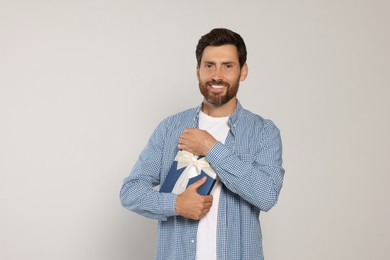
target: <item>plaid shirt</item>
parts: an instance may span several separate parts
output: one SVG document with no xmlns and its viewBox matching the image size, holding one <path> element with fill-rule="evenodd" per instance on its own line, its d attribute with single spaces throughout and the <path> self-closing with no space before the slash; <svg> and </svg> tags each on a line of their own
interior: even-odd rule
<svg viewBox="0 0 390 260">
<path fill-rule="evenodd" d="M 224 145 L 218 141 L 207 154 L 206 158 L 218 175 L 222 183 L 222 189 L 219 202 L 217 232 L 217 259 L 224 260 L 250 260 L 263 259 L 262 240 L 259 217 L 260 211 L 267 211 L 276 204 L 282 185 L 284 173 L 282 166 L 282 147 L 279 129 L 269 120 L 265 119 L 246 110 L 237 102 L 236 109 L 229 119 L 230 130 Z M 175 209 L 176 195 L 171 193 L 161 193 L 155 188 L 164 181 L 171 165 L 178 150 L 177 146 L 180 135 L 184 129 L 198 127 L 198 117 L 201 105 L 169 117 L 162 121 L 155 130 L 141 154 L 131 173 L 124 181 L 120 194 L 121 202 L 124 207 L 143 216 L 159 220 L 158 229 L 158 242 L 156 259 L 163 260 L 188 260 L 195 259 L 196 253 L 196 239 L 198 221 L 187 219 L 176 214 Z"/>
</svg>

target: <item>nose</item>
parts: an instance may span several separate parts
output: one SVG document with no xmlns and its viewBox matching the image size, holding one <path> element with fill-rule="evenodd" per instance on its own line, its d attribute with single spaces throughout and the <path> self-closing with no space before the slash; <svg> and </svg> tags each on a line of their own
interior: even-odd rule
<svg viewBox="0 0 390 260">
<path fill-rule="evenodd" d="M 212 79 L 215 81 L 221 81 L 223 80 L 223 76 L 222 71 L 220 67 L 216 67 L 212 75 Z"/>
</svg>

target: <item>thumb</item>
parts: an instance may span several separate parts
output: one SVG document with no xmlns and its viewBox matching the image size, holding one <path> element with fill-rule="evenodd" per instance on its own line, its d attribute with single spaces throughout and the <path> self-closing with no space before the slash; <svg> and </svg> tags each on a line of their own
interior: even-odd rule
<svg viewBox="0 0 390 260">
<path fill-rule="evenodd" d="M 196 190 L 206 182 L 207 178 L 207 177 L 204 176 L 204 177 L 200 179 L 191 185 L 190 184 L 191 189 L 192 189 Z"/>
</svg>

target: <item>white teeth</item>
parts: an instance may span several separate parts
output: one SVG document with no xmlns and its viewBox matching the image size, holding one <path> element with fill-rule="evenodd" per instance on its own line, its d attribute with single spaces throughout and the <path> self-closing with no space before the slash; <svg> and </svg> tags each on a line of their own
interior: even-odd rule
<svg viewBox="0 0 390 260">
<path fill-rule="evenodd" d="M 211 85 L 212 88 L 220 89 L 225 87 L 226 86 L 220 85 Z"/>
</svg>

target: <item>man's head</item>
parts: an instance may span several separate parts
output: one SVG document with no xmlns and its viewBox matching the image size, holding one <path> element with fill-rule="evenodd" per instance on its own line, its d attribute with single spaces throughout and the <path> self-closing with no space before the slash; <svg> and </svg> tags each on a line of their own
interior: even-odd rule
<svg viewBox="0 0 390 260">
<path fill-rule="evenodd" d="M 203 53 L 205 48 L 209 46 L 219 46 L 226 45 L 230 44 L 236 46 L 237 52 L 241 69 L 246 62 L 247 56 L 246 46 L 244 41 L 242 37 L 238 34 L 230 30 L 223 28 L 217 28 L 212 30 L 208 33 L 202 36 L 198 42 L 196 49 L 196 57 L 198 66 L 200 65 Z"/>
<path fill-rule="evenodd" d="M 246 49 L 245 44 L 240 35 L 227 29 L 214 29 L 210 32 L 200 38 L 196 49 L 197 65 L 197 75 L 199 82 L 199 88 L 206 101 L 211 105 L 216 107 L 220 107 L 228 103 L 234 104 L 239 86 L 239 82 L 245 80 L 248 72 L 248 68 L 246 62 Z"/>
</svg>

